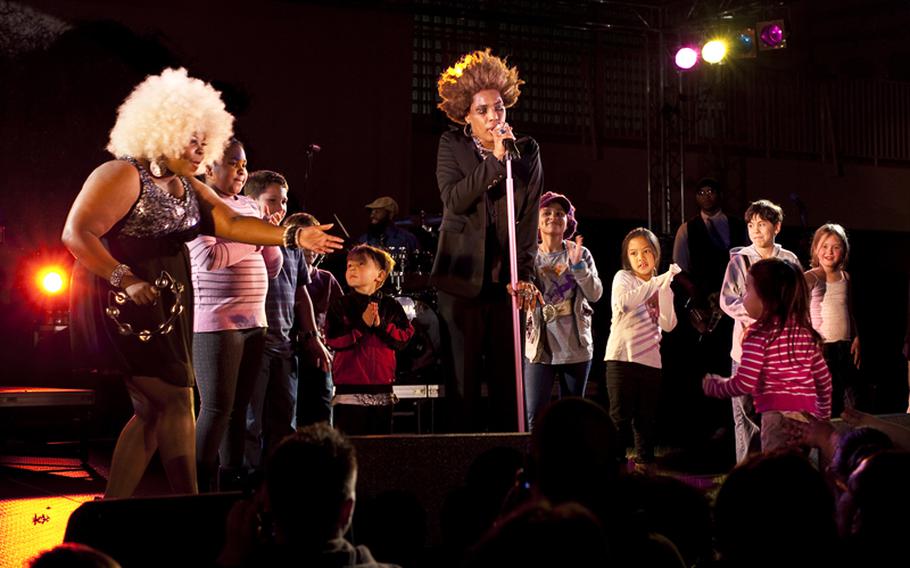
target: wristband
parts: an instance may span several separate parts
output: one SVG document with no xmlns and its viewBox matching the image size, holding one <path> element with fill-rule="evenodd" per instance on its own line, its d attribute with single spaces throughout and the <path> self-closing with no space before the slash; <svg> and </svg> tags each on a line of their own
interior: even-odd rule
<svg viewBox="0 0 910 568">
<path fill-rule="evenodd" d="M 293 225 L 286 228 L 283 237 L 283 242 L 285 247 L 289 249 L 300 249 L 297 238 L 299 231 L 304 228 L 298 225 L 297 225 Z"/>
<path fill-rule="evenodd" d="M 122 283 L 123 277 L 127 275 L 132 275 L 132 271 L 128 265 L 120 263 L 113 270 L 109 278 L 109 281 L 112 287 L 116 288 L 120 288 Z"/>
</svg>

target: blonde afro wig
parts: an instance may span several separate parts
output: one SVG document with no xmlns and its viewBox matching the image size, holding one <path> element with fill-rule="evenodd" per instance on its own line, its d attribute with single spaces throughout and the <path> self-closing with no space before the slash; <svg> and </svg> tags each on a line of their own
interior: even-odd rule
<svg viewBox="0 0 910 568">
<path fill-rule="evenodd" d="M 518 100 L 520 93 L 520 85 L 525 84 L 518 76 L 517 66 L 509 68 L 506 61 L 491 54 L 491 51 L 489 47 L 483 51 L 475 51 L 465 55 L 454 65 L 443 72 L 437 83 L 438 91 L 441 101 L 437 106 L 453 121 L 460 124 L 465 124 L 465 118 L 469 112 L 473 97 L 479 91 L 491 89 L 499 92 L 506 108 L 513 106 Z"/>
<path fill-rule="evenodd" d="M 225 147 L 232 135 L 233 116 L 227 112 L 218 92 L 211 85 L 190 77 L 185 68 L 175 69 L 170 68 L 155 76 L 149 76 L 133 90 L 118 110 L 117 120 L 111 132 L 107 150 L 116 157 L 127 156 L 152 160 L 162 157 L 177 158 L 181 156 L 194 135 L 205 137 L 204 164 L 210 164 L 221 158 Z"/>
</svg>

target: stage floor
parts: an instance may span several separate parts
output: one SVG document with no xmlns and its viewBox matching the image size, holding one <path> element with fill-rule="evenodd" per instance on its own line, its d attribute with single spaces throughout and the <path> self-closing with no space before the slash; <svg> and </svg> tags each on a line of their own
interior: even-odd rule
<svg viewBox="0 0 910 568">
<path fill-rule="evenodd" d="M 70 515 L 83 503 L 102 496 L 109 470 L 113 441 L 90 442 L 88 463 L 85 467 L 78 457 L 55 457 L 16 455 L 0 455 L 0 568 L 21 568 L 25 561 L 42 551 L 62 543 Z M 153 496 L 166 493 L 168 485 L 159 463 L 156 459 L 140 485 L 137 495 Z"/>
</svg>

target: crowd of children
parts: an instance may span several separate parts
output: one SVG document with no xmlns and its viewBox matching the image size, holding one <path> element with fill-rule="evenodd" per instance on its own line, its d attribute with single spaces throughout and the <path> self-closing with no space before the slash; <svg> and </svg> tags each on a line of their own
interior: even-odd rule
<svg viewBox="0 0 910 568">
<path fill-rule="evenodd" d="M 333 423 L 349 434 L 391 433 L 396 351 L 406 345 L 414 330 L 398 301 L 379 292 L 395 263 L 385 250 L 360 244 L 349 251 L 345 279 L 350 292 L 345 295 L 332 273 L 318 268 L 315 252 L 285 247 L 260 247 L 202 235 L 188 245 L 193 267 L 195 306 L 194 364 L 199 386 L 200 402 L 197 461 L 198 480 L 201 491 L 238 488 L 246 484 L 249 472 L 260 469 L 278 442 L 301 426 L 321 422 Z M 266 169 L 248 173 L 244 145 L 233 139 L 222 156 L 207 172 L 207 180 L 228 206 L 246 216 L 259 217 L 288 228 L 321 226 L 311 214 L 297 213 L 287 217 L 288 181 L 280 174 Z"/>
<path fill-rule="evenodd" d="M 855 405 L 860 354 L 852 308 L 849 276 L 844 269 L 850 247 L 843 227 L 828 223 L 817 230 L 811 249 L 811 269 L 804 275 L 797 256 L 775 242 L 784 218 L 781 208 L 768 200 L 752 202 L 744 214 L 750 246 L 732 248 L 720 291 L 719 306 L 733 321 L 730 376 L 708 373 L 702 383 L 707 396 L 731 399 L 737 461 L 743 461 L 749 453 L 792 445 L 791 422 L 806 422 L 806 414 L 821 420 Z M 273 445 L 296 426 L 329 420 L 347 434 L 391 433 L 397 351 L 406 346 L 415 331 L 399 302 L 381 291 L 396 262 L 381 248 L 358 244 L 348 252 L 345 275 L 346 295 L 330 272 L 314 267 L 315 254 L 286 250 L 277 277 L 268 279 L 268 326 L 258 379 L 252 382 L 245 419 L 248 465 L 258 466 Z M 576 210 L 567 196 L 549 191 L 541 197 L 535 279 L 539 304 L 526 312 L 525 376 L 526 418 L 530 428 L 548 403 L 555 382 L 561 395 L 584 396 L 593 355 L 591 316 L 603 290 L 593 256 L 576 233 Z M 673 281 L 682 270 L 675 262 L 660 274 L 661 250 L 656 234 L 639 227 L 627 233 L 620 248 L 621 269 L 614 275 L 610 300 L 612 322 L 604 356 L 609 413 L 623 447 L 634 446 L 633 460 L 645 467 L 653 462 L 662 379 L 661 338 L 677 326 Z M 286 214 L 287 182 L 278 173 L 262 171 L 251 174 L 246 191 L 265 217 L 280 223 Z M 300 212 L 282 221 L 287 225 L 319 226 L 316 218 Z"/>
</svg>

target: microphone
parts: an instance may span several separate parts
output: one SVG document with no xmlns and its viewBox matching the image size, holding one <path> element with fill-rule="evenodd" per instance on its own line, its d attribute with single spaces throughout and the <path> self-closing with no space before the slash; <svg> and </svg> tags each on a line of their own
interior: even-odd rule
<svg viewBox="0 0 910 568">
<path fill-rule="evenodd" d="M 308 153 L 317 153 L 321 151 L 321 146 L 317 144 L 311 143 L 312 144 L 308 144 L 306 148 Z"/>
<path fill-rule="evenodd" d="M 502 142 L 507 154 L 510 159 L 520 159 L 521 155 L 516 146 L 515 139 L 511 138 L 506 138 L 502 140 Z M 499 134 L 502 135 L 506 134 L 508 132 L 504 126 L 499 129 Z"/>
</svg>

